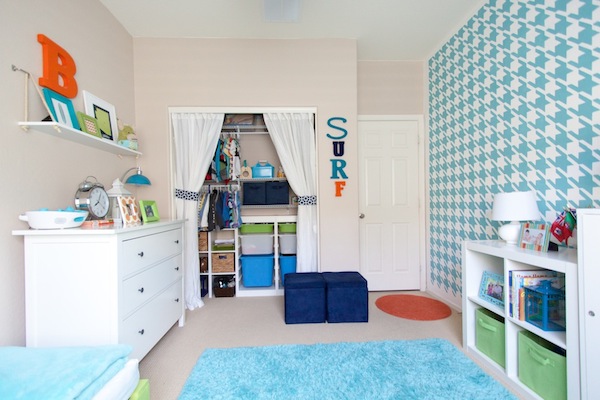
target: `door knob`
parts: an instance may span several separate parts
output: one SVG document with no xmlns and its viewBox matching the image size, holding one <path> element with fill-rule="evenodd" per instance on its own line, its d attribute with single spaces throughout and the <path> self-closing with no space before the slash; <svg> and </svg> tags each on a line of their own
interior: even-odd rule
<svg viewBox="0 0 600 400">
<path fill-rule="evenodd" d="M 362 213 L 360 213 L 359 216 L 360 219 L 364 219 L 365 215 Z"/>
</svg>

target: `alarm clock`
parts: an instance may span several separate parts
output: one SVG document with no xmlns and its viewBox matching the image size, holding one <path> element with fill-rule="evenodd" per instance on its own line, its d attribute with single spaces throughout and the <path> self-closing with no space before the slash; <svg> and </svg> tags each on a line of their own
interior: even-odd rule
<svg viewBox="0 0 600 400">
<path fill-rule="evenodd" d="M 75 196 L 75 206 L 79 209 L 88 211 L 91 219 L 102 219 L 108 214 L 110 207 L 109 197 L 102 184 L 98 182 L 94 176 L 88 176 L 79 186 Z M 88 180 L 88 178 L 94 178 L 95 182 Z"/>
</svg>

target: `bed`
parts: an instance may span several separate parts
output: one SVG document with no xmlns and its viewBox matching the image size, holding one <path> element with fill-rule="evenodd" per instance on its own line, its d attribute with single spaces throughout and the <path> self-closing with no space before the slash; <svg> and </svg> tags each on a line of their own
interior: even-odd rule
<svg viewBox="0 0 600 400">
<path fill-rule="evenodd" d="M 55 400 L 75 399 L 106 400 L 128 399 L 135 390 L 139 380 L 138 360 L 128 358 L 132 347 L 124 345 L 108 345 L 106 346 L 39 348 L 17 347 L 0 347 L 0 398 L 13 399 L 38 399 Z"/>
</svg>

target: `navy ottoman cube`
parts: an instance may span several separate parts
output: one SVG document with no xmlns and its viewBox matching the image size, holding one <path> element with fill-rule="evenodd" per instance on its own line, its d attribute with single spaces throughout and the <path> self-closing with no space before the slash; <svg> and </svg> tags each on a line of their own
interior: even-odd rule
<svg viewBox="0 0 600 400">
<path fill-rule="evenodd" d="M 284 297 L 285 307 L 285 320 L 286 324 L 312 323 L 324 323 L 326 320 L 326 301 L 325 292 L 326 290 L 325 281 L 320 273 L 289 273 L 285 275 Z"/>
<path fill-rule="evenodd" d="M 361 274 L 357 272 L 324 272 L 323 276 L 326 283 L 327 309 L 327 321 L 331 323 L 346 322 L 368 322 L 368 295 L 367 282 Z"/>
</svg>

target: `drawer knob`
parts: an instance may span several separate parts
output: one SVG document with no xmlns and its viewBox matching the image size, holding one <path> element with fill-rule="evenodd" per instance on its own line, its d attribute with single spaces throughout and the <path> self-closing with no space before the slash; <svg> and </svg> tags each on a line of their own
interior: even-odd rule
<svg viewBox="0 0 600 400">
<path fill-rule="evenodd" d="M 175 301 L 176 302 L 178 303 L 179 302 L 179 298 L 176 298 Z"/>
<path fill-rule="evenodd" d="M 145 331 L 144 329 L 140 329 L 142 330 L 138 331 L 139 334 L 143 335 Z"/>
<path fill-rule="evenodd" d="M 143 251 L 139 253 L 138 252 L 138 256 L 143 257 L 144 256 L 144 252 Z"/>
<path fill-rule="evenodd" d="M 175 240 L 175 244 L 179 244 L 179 240 Z"/>
<path fill-rule="evenodd" d="M 178 271 L 179 271 L 179 267 L 175 267 L 175 270 Z"/>
<path fill-rule="evenodd" d="M 144 291 L 144 287 L 141 287 L 141 288 L 137 290 L 141 293 L 145 292 Z"/>
<path fill-rule="evenodd" d="M 593 317 L 595 316 L 595 312 L 590 310 L 588 313 L 589 316 Z"/>
</svg>

